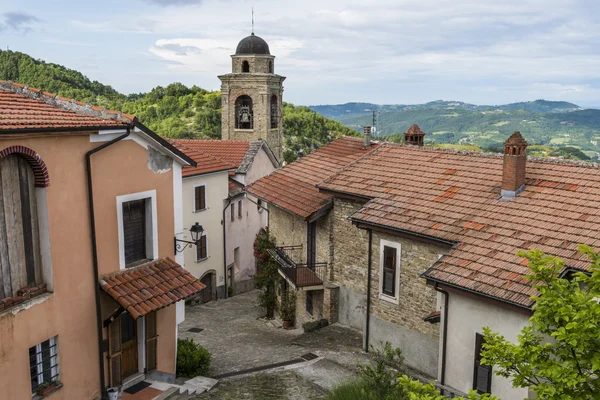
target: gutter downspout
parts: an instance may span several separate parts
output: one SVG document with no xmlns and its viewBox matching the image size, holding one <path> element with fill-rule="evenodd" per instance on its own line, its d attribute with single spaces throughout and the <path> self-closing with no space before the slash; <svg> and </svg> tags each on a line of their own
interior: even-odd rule
<svg viewBox="0 0 600 400">
<path fill-rule="evenodd" d="M 98 256 L 96 234 L 92 178 L 91 159 L 92 155 L 124 139 L 130 135 L 130 129 L 127 129 L 127 133 L 101 145 L 91 150 L 86 153 L 86 169 L 87 175 L 88 197 L 89 216 L 91 229 L 91 238 L 93 265 L 93 272 L 96 316 L 98 341 L 101 399 L 107 399 L 107 394 L 105 382 L 104 360 L 103 341 L 103 323 L 101 315 L 101 311 L 100 290 L 98 280 L 99 277 Z"/>
<path fill-rule="evenodd" d="M 365 338 L 364 351 L 368 353 L 369 351 L 370 320 L 371 291 L 372 277 L 372 231 L 370 228 L 368 231 L 368 270 L 367 293 L 366 318 Z"/>
<path fill-rule="evenodd" d="M 440 289 L 436 282 L 434 289 L 444 295 L 444 317 L 443 326 L 442 349 L 442 355 L 440 377 L 440 384 L 445 386 L 446 364 L 447 333 L 448 319 L 448 312 L 449 294 L 446 290 Z"/>
<path fill-rule="evenodd" d="M 223 260 L 224 266 L 224 279 L 225 291 L 224 298 L 227 299 L 228 297 L 227 274 L 227 263 L 226 254 L 227 256 L 226 245 L 227 240 L 226 237 L 226 212 L 227 208 L 231 205 L 232 201 L 233 200 L 229 197 L 228 196 L 226 205 L 223 209 L 223 246 L 224 262 Z"/>
</svg>

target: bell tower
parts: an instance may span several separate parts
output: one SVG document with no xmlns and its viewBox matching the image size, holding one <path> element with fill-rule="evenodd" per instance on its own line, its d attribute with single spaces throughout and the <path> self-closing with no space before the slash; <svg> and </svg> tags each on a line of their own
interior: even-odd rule
<svg viewBox="0 0 600 400">
<path fill-rule="evenodd" d="M 274 73 L 274 65 L 275 57 L 270 54 L 267 42 L 253 33 L 240 41 L 232 58 L 232 73 L 219 76 L 221 81 L 222 107 L 222 131 L 221 136 L 223 140 L 265 140 L 280 162 L 283 160 L 282 100 L 284 77 Z"/>
</svg>

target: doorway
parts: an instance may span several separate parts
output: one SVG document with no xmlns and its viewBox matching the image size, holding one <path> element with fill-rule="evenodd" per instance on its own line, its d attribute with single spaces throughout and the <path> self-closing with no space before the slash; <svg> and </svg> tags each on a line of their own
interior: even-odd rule
<svg viewBox="0 0 600 400">
<path fill-rule="evenodd" d="M 137 325 L 135 321 L 127 311 L 120 316 L 121 322 L 122 363 L 122 377 L 125 378 L 138 372 L 138 357 L 137 334 Z"/>
<path fill-rule="evenodd" d="M 203 277 L 201 279 L 201 283 L 202 283 L 206 286 L 202 291 L 202 303 L 206 303 L 212 301 L 213 299 L 212 292 L 213 294 L 212 280 L 213 282 L 213 273 L 208 273 Z"/>
</svg>

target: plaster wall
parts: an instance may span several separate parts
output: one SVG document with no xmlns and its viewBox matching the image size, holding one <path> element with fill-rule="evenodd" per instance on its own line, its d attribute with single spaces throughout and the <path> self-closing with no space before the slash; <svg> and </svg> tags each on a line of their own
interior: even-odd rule
<svg viewBox="0 0 600 400">
<path fill-rule="evenodd" d="M 482 326 L 489 326 L 492 330 L 501 334 L 509 340 L 515 341 L 522 328 L 528 324 L 530 313 L 524 310 L 511 308 L 482 299 L 465 295 L 452 291 L 449 297 L 448 316 L 447 354 L 446 377 L 446 384 L 463 392 L 467 392 L 473 388 L 473 381 L 476 333 L 482 333 Z M 492 375 L 491 393 L 504 400 L 516 400 L 528 398 L 528 389 L 513 388 L 511 383 L 508 379 L 494 375 Z"/>
<path fill-rule="evenodd" d="M 212 270 L 217 271 L 217 285 L 223 285 L 224 266 L 223 257 L 223 228 L 222 224 L 223 214 L 223 202 L 228 196 L 228 171 L 183 178 L 183 199 L 184 221 L 183 240 L 192 240 L 188 229 L 197 221 L 203 228 L 207 239 L 207 254 L 208 258 L 200 261 L 196 260 L 196 246 L 187 247 L 184 251 L 185 268 L 198 278 L 202 277 L 207 271 Z M 206 201 L 207 209 L 195 212 L 195 186 L 205 185 Z"/>
</svg>

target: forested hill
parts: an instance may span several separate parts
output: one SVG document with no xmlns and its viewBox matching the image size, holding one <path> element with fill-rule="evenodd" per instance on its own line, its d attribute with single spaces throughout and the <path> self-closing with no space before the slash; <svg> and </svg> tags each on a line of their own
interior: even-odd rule
<svg viewBox="0 0 600 400">
<path fill-rule="evenodd" d="M 174 83 L 164 87 L 158 86 L 147 93 L 123 95 L 111 87 L 89 79 L 80 72 L 59 65 L 37 60 L 24 53 L 0 50 L 0 80 L 9 80 L 92 104 L 118 110 L 136 115 L 141 122 L 162 136 L 206 139 L 220 137 L 221 125 L 221 101 L 220 92 L 204 90 L 196 86 L 188 87 L 180 83 Z M 291 104 L 283 104 L 283 126 L 287 150 L 285 156 L 286 161 L 290 162 L 300 155 L 310 152 L 311 148 L 315 148 L 343 135 L 358 135 L 357 131 L 348 128 L 336 121 L 327 118 L 306 107 L 297 107 Z"/>
</svg>

